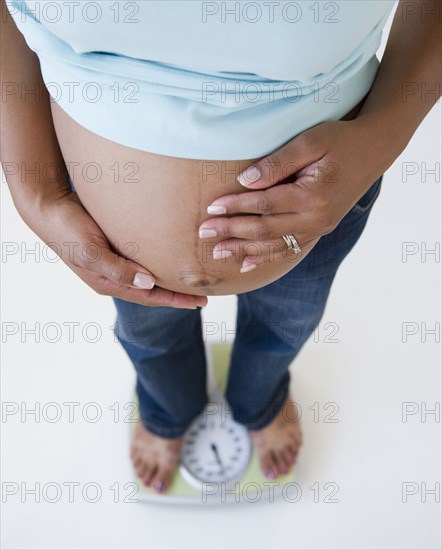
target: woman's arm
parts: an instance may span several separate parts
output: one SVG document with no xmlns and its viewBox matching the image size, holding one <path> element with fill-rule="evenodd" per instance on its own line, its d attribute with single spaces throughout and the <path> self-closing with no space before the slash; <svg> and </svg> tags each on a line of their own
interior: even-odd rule
<svg viewBox="0 0 442 550">
<path fill-rule="evenodd" d="M 442 31 L 441 24 L 442 0 L 399 0 L 382 60 L 375 81 L 357 118 L 368 131 L 371 136 L 370 149 L 382 158 L 386 156 L 391 165 L 402 152 L 423 120 L 441 96 L 442 66 Z"/>
<path fill-rule="evenodd" d="M 50 196 L 52 200 L 70 193 L 67 169 L 58 142 L 52 119 L 49 94 L 43 82 L 38 57 L 28 46 L 23 36 L 18 29 L 4 1 L 1 0 L 1 31 L 0 78 L 2 87 L 0 159 L 12 197 L 16 209 L 25 220 L 42 206 L 45 200 Z"/>
<path fill-rule="evenodd" d="M 23 220 L 37 236 L 49 246 L 57 245 L 56 253 L 82 280 L 98 293 L 149 306 L 168 306 L 178 308 L 193 308 L 207 305 L 207 297 L 173 292 L 153 285 L 155 279 L 149 271 L 137 263 L 116 253 L 99 227 L 84 208 L 76 193 L 71 193 L 66 166 L 59 145 L 53 122 L 49 96 L 42 77 L 38 57 L 27 45 L 10 14 L 4 0 L 0 0 L 0 14 L 1 34 L 0 55 L 2 96 L 0 105 L 1 111 L 0 158 L 15 207 Z M 90 259 L 84 252 L 91 244 L 101 253 Z"/>
</svg>

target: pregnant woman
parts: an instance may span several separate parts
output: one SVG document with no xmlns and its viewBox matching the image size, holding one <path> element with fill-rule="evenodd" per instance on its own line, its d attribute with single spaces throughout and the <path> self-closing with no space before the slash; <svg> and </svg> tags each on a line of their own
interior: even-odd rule
<svg viewBox="0 0 442 550">
<path fill-rule="evenodd" d="M 140 416 L 131 445 L 131 456 L 139 478 L 160 492 L 167 490 L 178 463 L 183 433 L 207 403 L 205 362 L 200 309 L 211 295 L 238 295 L 238 317 L 226 396 L 236 420 L 248 427 L 264 473 L 271 479 L 287 472 L 296 460 L 302 438 L 299 423 L 293 419 L 289 366 L 320 320 L 339 265 L 358 240 L 380 190 L 383 174 L 394 162 L 440 96 L 440 1 L 399 1 L 382 63 L 376 57 L 385 24 L 395 5 L 395 1 L 275 2 L 238 2 L 160 1 L 122 2 L 2 1 L 2 165 L 16 209 L 30 228 L 62 257 L 63 261 L 97 293 L 113 297 L 118 312 L 116 335 L 136 368 Z"/>
</svg>

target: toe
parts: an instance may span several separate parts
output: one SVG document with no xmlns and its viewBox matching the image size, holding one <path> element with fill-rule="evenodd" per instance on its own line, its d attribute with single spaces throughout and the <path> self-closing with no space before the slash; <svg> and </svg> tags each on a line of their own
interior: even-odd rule
<svg viewBox="0 0 442 550">
<path fill-rule="evenodd" d="M 137 469 L 137 474 L 140 479 L 144 481 L 145 474 L 147 467 L 148 469 L 148 464 L 145 462 L 143 462 Z"/>
<path fill-rule="evenodd" d="M 274 479 L 278 477 L 278 464 L 276 460 L 275 459 L 275 455 L 270 450 L 267 454 L 265 464 L 265 468 L 263 469 L 264 473 L 268 480 L 269 479 Z"/>
<path fill-rule="evenodd" d="M 151 477 L 152 473 L 153 467 L 150 463 L 146 462 L 141 476 L 140 477 L 142 478 L 144 485 L 149 486 L 149 481 Z"/>
<path fill-rule="evenodd" d="M 274 460 L 271 452 L 265 452 L 260 458 L 260 466 L 265 476 L 269 479 L 276 479 L 278 470 Z"/>
<path fill-rule="evenodd" d="M 290 449 L 291 463 L 292 465 L 296 464 L 299 452 L 299 446 L 295 445 L 290 445 L 289 448 Z"/>
<path fill-rule="evenodd" d="M 158 465 L 154 463 L 148 470 L 144 479 L 145 484 L 148 486 L 152 486 L 152 484 L 156 476 L 158 469 Z"/>
<path fill-rule="evenodd" d="M 276 465 L 277 471 L 277 475 L 284 475 L 288 473 L 288 465 L 285 464 L 285 461 L 283 456 L 280 451 L 273 451 L 274 461 Z"/>
<path fill-rule="evenodd" d="M 138 477 L 140 477 L 144 464 L 141 456 L 135 456 L 133 460 L 133 465 Z"/>
<path fill-rule="evenodd" d="M 173 468 L 167 467 L 163 467 L 158 469 L 158 470 L 152 481 L 152 485 L 155 490 L 159 493 L 163 493 L 170 486 L 173 473 Z"/>
<path fill-rule="evenodd" d="M 291 448 L 286 448 L 282 453 L 283 458 L 288 471 L 290 471 L 293 465 L 295 460 L 295 456 L 293 452 L 289 449 Z"/>
<path fill-rule="evenodd" d="M 287 458 L 286 451 L 285 449 L 281 449 L 278 453 L 279 467 L 279 471 L 281 475 L 287 475 L 289 472 L 291 467 L 291 463 L 290 462 Z"/>
</svg>

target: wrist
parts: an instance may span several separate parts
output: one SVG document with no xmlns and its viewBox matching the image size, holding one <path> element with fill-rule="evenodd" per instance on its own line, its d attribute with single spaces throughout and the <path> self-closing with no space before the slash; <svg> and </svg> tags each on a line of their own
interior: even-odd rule
<svg viewBox="0 0 442 550">
<path fill-rule="evenodd" d="M 404 130 L 401 124 L 396 122 L 394 118 L 381 111 L 379 112 L 366 112 L 363 107 L 360 112 L 351 122 L 358 130 L 359 135 L 363 138 L 371 162 L 378 165 L 378 173 L 384 173 L 390 167 L 406 148 L 412 136 Z"/>
<path fill-rule="evenodd" d="M 62 228 L 66 223 L 67 216 L 64 210 L 68 203 L 72 203 L 72 200 L 79 202 L 77 195 L 66 188 L 60 188 L 51 194 L 29 193 L 23 193 L 14 199 L 14 204 L 20 216 L 27 226 L 40 238 L 46 243 L 55 226 L 59 223 Z"/>
</svg>

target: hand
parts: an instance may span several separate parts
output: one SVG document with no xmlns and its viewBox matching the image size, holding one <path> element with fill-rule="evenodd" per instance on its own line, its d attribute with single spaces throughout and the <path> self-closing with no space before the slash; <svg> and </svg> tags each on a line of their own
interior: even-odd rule
<svg viewBox="0 0 442 550">
<path fill-rule="evenodd" d="M 82 205 L 76 193 L 70 193 L 43 206 L 38 212 L 33 212 L 31 220 L 25 220 L 31 229 L 52 249 L 60 256 L 64 263 L 98 294 L 112 296 L 128 301 L 148 306 L 167 306 L 177 308 L 190 308 L 207 305 L 207 297 L 182 294 L 154 286 L 154 278 L 150 272 L 137 263 L 121 256 L 112 250 L 107 238 Z"/>
<path fill-rule="evenodd" d="M 224 257 L 219 252 L 229 250 L 243 260 L 241 271 L 248 271 L 265 262 L 285 260 L 289 254 L 294 267 L 314 247 L 321 237 L 333 231 L 346 214 L 383 173 L 388 165 L 387 159 L 370 154 L 370 148 L 375 138 L 372 131 L 357 119 L 321 123 L 300 134 L 278 150 L 256 162 L 238 177 L 238 181 L 252 191 L 221 196 L 208 207 L 208 213 L 221 214 L 211 207 L 225 207 L 224 213 L 230 217 L 214 217 L 204 221 L 199 230 L 215 229 L 217 236 L 225 239 L 217 243 L 213 250 L 214 258 Z M 289 252 L 282 235 L 294 234 L 303 252 L 296 263 L 295 252 Z"/>
</svg>

